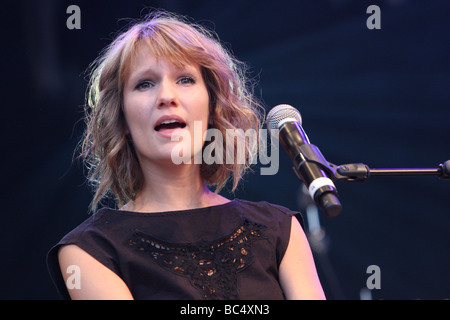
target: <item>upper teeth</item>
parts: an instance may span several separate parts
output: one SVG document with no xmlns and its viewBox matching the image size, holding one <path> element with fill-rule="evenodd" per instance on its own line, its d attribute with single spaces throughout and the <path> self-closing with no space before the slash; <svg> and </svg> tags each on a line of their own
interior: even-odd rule
<svg viewBox="0 0 450 320">
<path fill-rule="evenodd" d="M 167 120 L 165 121 L 164 121 L 160 124 L 167 124 L 179 122 L 180 121 L 174 120 Z"/>
</svg>

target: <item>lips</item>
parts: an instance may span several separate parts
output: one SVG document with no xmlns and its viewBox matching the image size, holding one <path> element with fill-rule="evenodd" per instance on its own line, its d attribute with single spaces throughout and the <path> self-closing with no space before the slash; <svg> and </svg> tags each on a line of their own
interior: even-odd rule
<svg viewBox="0 0 450 320">
<path fill-rule="evenodd" d="M 157 120 L 154 127 L 154 130 L 161 134 L 171 134 L 174 130 L 178 129 L 182 129 L 186 127 L 186 123 L 184 119 L 179 116 L 175 115 L 164 115 Z"/>
</svg>

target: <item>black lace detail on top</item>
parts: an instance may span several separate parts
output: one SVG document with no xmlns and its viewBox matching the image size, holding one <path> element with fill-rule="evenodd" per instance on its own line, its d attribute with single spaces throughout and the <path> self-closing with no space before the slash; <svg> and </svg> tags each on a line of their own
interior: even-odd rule
<svg viewBox="0 0 450 320">
<path fill-rule="evenodd" d="M 200 240 L 194 243 L 172 243 L 161 241 L 138 230 L 129 241 L 129 245 L 134 247 L 139 251 L 148 253 L 158 265 L 178 275 L 187 277 L 193 286 L 201 291 L 203 299 L 211 300 L 218 299 L 234 300 L 238 298 L 238 278 L 237 273 L 243 270 L 253 262 L 252 244 L 253 240 L 262 238 L 262 231 L 268 227 L 244 219 L 239 226 L 230 234 L 220 239 L 213 241 Z"/>
</svg>

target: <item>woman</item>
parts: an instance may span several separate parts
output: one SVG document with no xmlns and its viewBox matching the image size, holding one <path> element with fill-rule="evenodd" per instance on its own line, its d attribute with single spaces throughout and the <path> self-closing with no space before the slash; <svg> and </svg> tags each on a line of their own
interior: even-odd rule
<svg viewBox="0 0 450 320">
<path fill-rule="evenodd" d="M 260 129 L 259 107 L 248 88 L 242 64 L 231 56 L 207 30 L 168 13 L 155 13 L 117 37 L 95 63 L 88 92 L 87 128 L 82 148 L 82 155 L 88 164 L 91 181 L 95 183 L 96 191 L 92 204 L 94 212 L 101 200 L 111 194 L 116 200 L 118 209 L 102 208 L 63 238 L 48 254 L 49 270 L 59 291 L 65 298 L 86 299 L 323 299 L 324 295 L 316 271 L 308 243 L 300 225 L 293 213 L 285 208 L 267 203 L 225 198 L 218 193 L 228 179 L 232 179 L 233 191 L 249 166 L 254 149 L 245 137 L 238 135 L 231 148 L 215 148 L 223 139 L 201 139 L 201 143 L 194 137 L 206 137 L 209 129 L 219 131 L 226 140 L 226 130 Z M 237 154 L 239 148 L 245 148 L 245 161 L 205 161 L 205 149 L 215 150 L 214 159 L 224 159 L 227 153 Z M 175 158 L 180 156 L 187 161 L 175 162 Z M 207 185 L 216 187 L 213 193 Z M 72 270 L 79 272 L 75 279 Z"/>
</svg>

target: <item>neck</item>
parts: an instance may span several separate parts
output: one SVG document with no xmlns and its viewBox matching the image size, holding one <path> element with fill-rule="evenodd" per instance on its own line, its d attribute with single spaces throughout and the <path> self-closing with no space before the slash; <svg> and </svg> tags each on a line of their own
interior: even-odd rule
<svg viewBox="0 0 450 320">
<path fill-rule="evenodd" d="M 141 212 L 154 212 L 184 210 L 210 206 L 228 202 L 229 200 L 218 195 L 209 190 L 209 189 L 200 176 L 200 165 L 181 165 L 176 167 L 163 168 L 159 167 L 155 168 L 148 168 L 144 173 L 145 182 L 142 189 L 134 201 L 127 204 L 123 209 Z"/>
</svg>

